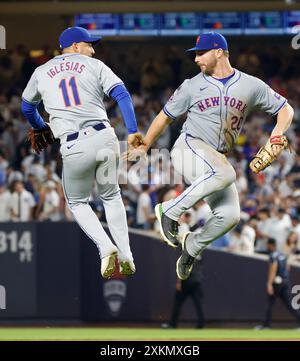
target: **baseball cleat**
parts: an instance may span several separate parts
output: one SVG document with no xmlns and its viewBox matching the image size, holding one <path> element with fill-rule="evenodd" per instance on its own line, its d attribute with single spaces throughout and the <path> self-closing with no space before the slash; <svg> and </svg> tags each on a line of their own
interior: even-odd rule
<svg viewBox="0 0 300 361">
<path fill-rule="evenodd" d="M 122 275 L 127 276 L 133 275 L 136 271 L 135 265 L 134 265 L 133 261 L 121 261 L 119 267 L 119 271 Z"/>
<path fill-rule="evenodd" d="M 176 271 L 178 278 L 182 280 L 186 280 L 190 275 L 192 271 L 193 266 L 195 259 L 195 257 L 193 257 L 187 252 L 185 244 L 188 236 L 191 232 L 187 232 L 184 236 L 182 242 L 182 253 L 180 257 L 178 259 L 176 263 Z"/>
<path fill-rule="evenodd" d="M 171 219 L 163 213 L 162 206 L 161 202 L 155 206 L 155 214 L 160 226 L 160 232 L 162 236 L 164 241 L 170 246 L 175 248 L 176 246 L 177 248 L 180 243 L 178 239 L 177 240 L 178 232 L 178 222 Z"/>
<path fill-rule="evenodd" d="M 114 252 L 109 255 L 101 259 L 101 273 L 103 278 L 107 279 L 111 278 L 111 277 L 115 271 L 116 266 L 117 252 Z"/>
</svg>

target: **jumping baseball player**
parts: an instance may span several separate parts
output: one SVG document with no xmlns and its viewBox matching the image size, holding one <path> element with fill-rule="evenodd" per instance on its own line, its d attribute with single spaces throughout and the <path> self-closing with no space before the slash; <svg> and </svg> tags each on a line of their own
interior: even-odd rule
<svg viewBox="0 0 300 361">
<path fill-rule="evenodd" d="M 98 248 L 101 259 L 101 273 L 104 278 L 110 278 L 115 270 L 115 261 L 118 256 L 120 267 L 120 272 L 125 275 L 131 275 L 136 271 L 129 243 L 128 230 L 125 210 L 121 197 L 117 179 L 117 172 L 119 157 L 119 143 L 107 116 L 103 100 L 105 93 L 117 101 L 123 116 L 129 134 L 128 141 L 130 145 L 141 142 L 142 138 L 137 129 L 137 125 L 131 98 L 121 79 L 116 76 L 103 62 L 92 58 L 95 52 L 93 46 L 101 39 L 92 37 L 86 29 L 78 27 L 65 29 L 60 36 L 59 41 L 62 53 L 35 70 L 22 95 L 22 112 L 33 127 L 29 135 L 33 147 L 38 153 L 52 143 L 56 137 L 60 140 L 63 163 L 63 175 L 62 179 L 65 197 L 74 218 L 82 229 L 94 242 Z M 103 203 L 109 230 L 115 242 L 116 247 L 111 241 L 88 202 L 95 178 L 97 183 L 98 193 Z M 41 100 L 50 116 L 50 124 L 46 124 L 38 112 L 37 106 Z"/>
<path fill-rule="evenodd" d="M 229 61 L 229 54 L 226 40 L 221 34 L 212 32 L 200 35 L 197 39 L 195 47 L 187 51 L 195 51 L 195 63 L 200 67 L 201 72 L 193 78 L 185 80 L 168 101 L 162 110 L 156 117 L 150 127 L 144 139 L 145 145 L 138 146 L 139 151 L 147 151 L 169 124 L 179 116 L 187 111 L 187 119 L 183 126 L 182 131 L 172 150 L 171 155 L 175 169 L 183 174 L 186 180 L 190 185 L 178 198 L 156 205 L 155 212 L 160 225 L 160 230 L 163 238 L 170 246 L 175 247 L 179 246 L 178 235 L 178 221 L 181 215 L 201 199 L 205 199 L 212 211 L 212 216 L 206 223 L 199 233 L 186 233 L 183 238 L 182 247 L 182 254 L 177 261 L 176 268 L 178 277 L 183 280 L 189 277 L 196 256 L 200 254 L 210 243 L 230 230 L 239 222 L 240 214 L 238 194 L 235 184 L 236 172 L 226 158 L 226 154 L 230 152 L 249 112 L 256 108 L 277 116 L 277 122 L 266 145 L 262 147 L 250 165 L 251 169 L 256 173 L 270 165 L 288 144 L 287 138 L 283 135 L 290 125 L 293 117 L 293 110 L 285 98 L 279 95 L 261 80 L 233 68 Z M 134 149 L 127 154 L 129 161 L 134 155 Z"/>
</svg>

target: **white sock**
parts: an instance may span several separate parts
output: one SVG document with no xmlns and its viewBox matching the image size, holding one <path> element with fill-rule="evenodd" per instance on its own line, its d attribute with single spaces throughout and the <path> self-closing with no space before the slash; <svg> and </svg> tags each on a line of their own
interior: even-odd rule
<svg viewBox="0 0 300 361">
<path fill-rule="evenodd" d="M 127 221 L 125 208 L 122 200 L 120 194 L 118 196 L 112 199 L 107 200 L 103 200 L 103 203 L 105 211 L 108 226 L 113 239 L 119 250 L 119 260 L 122 261 L 129 260 L 133 260 L 132 252 L 131 251 L 129 242 L 128 229 Z"/>
<path fill-rule="evenodd" d="M 101 259 L 107 256 L 113 252 L 117 251 L 117 247 L 113 244 L 103 228 L 99 220 L 89 204 L 85 203 L 77 203 L 75 204 L 71 204 L 70 207 L 75 219 L 78 224 L 87 235 L 96 245 L 98 249 Z"/>
</svg>

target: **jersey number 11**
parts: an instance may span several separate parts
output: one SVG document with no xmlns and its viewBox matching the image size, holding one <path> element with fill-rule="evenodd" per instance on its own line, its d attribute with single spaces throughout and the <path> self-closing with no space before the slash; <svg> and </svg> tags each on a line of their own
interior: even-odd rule
<svg viewBox="0 0 300 361">
<path fill-rule="evenodd" d="M 60 82 L 59 84 L 59 88 L 61 89 L 64 101 L 66 107 L 70 107 L 71 105 L 70 97 L 69 96 L 68 87 L 71 89 L 75 105 L 81 105 L 81 103 L 77 87 L 76 79 L 75 76 L 74 76 L 69 79 L 67 79 L 63 78 Z"/>
</svg>

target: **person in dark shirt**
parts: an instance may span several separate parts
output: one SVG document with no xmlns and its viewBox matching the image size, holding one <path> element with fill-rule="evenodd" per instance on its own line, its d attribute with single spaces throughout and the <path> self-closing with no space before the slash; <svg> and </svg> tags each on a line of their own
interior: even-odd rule
<svg viewBox="0 0 300 361">
<path fill-rule="evenodd" d="M 289 295 L 289 273 L 287 265 L 287 261 L 286 256 L 282 253 L 276 250 L 276 240 L 270 237 L 267 242 L 267 248 L 269 252 L 269 256 L 270 262 L 268 276 L 267 288 L 268 300 L 268 305 L 264 323 L 261 328 L 271 328 L 272 314 L 273 308 L 277 297 L 279 297 L 282 301 L 291 314 L 296 318 L 299 328 L 300 326 L 300 314 L 292 307 L 291 302 Z"/>
<path fill-rule="evenodd" d="M 182 307 L 187 298 L 191 297 L 194 303 L 197 315 L 197 323 L 196 328 L 204 328 L 204 318 L 202 306 L 203 291 L 202 288 L 202 260 L 197 257 L 191 274 L 189 278 L 183 281 L 177 278 L 176 283 L 176 288 L 172 312 L 171 319 L 169 323 L 164 323 L 160 326 L 165 329 L 170 328 L 176 328 L 177 326 L 180 313 Z"/>
</svg>

